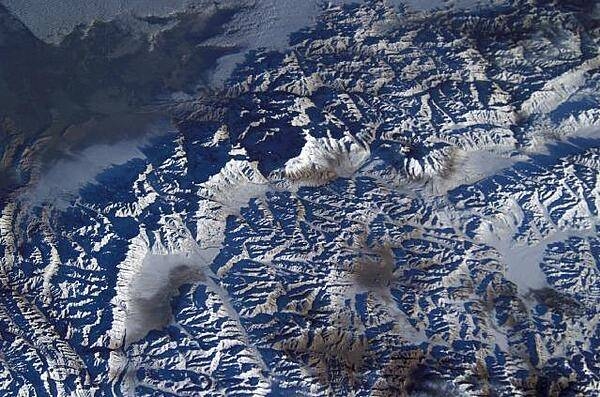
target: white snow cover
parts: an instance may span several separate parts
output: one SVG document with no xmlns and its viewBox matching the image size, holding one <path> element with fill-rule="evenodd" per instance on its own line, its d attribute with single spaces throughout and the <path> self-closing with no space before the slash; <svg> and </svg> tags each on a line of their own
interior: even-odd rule
<svg viewBox="0 0 600 397">
<path fill-rule="evenodd" d="M 370 155 L 370 149 L 366 145 L 346 136 L 340 139 L 329 138 L 315 138 L 307 133 L 305 137 L 306 142 L 298 156 L 289 160 L 285 165 L 284 174 L 286 178 L 293 182 L 309 185 L 320 185 L 328 182 L 338 177 L 350 177 L 363 165 Z"/>
</svg>

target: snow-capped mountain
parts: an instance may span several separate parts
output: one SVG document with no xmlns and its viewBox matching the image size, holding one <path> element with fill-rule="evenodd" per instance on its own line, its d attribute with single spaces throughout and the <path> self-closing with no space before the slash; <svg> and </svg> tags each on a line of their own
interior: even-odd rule
<svg viewBox="0 0 600 397">
<path fill-rule="evenodd" d="M 289 48 L 251 50 L 223 87 L 207 96 L 175 103 L 176 130 L 147 138 L 134 156 L 104 170 L 61 200 L 31 200 L 32 190 L 23 189 L 6 199 L 0 216 L 0 387 L 7 395 L 34 396 L 201 396 L 369 396 L 593 396 L 600 393 L 600 216 L 600 9 L 589 1 L 513 1 L 476 7 L 423 10 L 375 0 L 352 4 L 328 4 L 313 26 L 291 34 Z"/>
</svg>

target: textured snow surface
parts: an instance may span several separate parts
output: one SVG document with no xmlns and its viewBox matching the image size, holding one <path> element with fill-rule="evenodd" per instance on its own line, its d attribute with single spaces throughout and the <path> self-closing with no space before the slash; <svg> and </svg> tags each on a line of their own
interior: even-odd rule
<svg viewBox="0 0 600 397">
<path fill-rule="evenodd" d="M 352 6 L 329 5 L 311 27 L 292 34 L 289 48 L 252 50 L 222 88 L 180 110 L 176 130 L 153 136 L 124 158 L 92 163 L 89 184 L 78 180 L 57 206 L 47 190 L 27 190 L 4 201 L 0 216 L 0 389 L 9 395 L 146 396 L 593 396 L 600 393 L 600 144 L 598 107 L 600 22 L 592 9 L 576 2 L 518 2 L 482 8 L 416 13 L 388 2 L 368 1 Z"/>
</svg>

